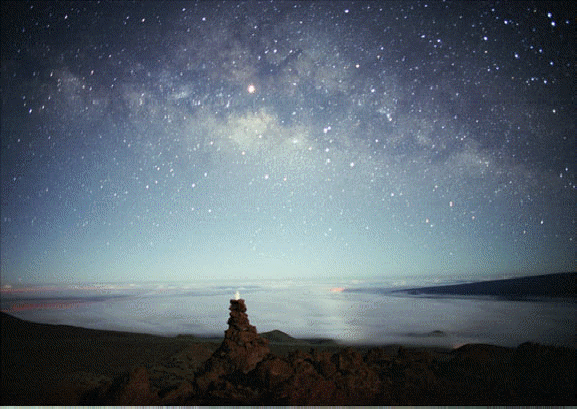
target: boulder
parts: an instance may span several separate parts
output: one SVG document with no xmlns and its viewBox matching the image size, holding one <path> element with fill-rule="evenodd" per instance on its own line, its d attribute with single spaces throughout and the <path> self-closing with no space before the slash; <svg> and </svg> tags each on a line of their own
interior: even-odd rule
<svg viewBox="0 0 577 409">
<path fill-rule="evenodd" d="M 140 367 L 131 371 L 126 382 L 122 380 L 120 382 L 113 386 L 114 392 L 113 392 L 107 396 L 111 399 L 110 403 L 117 405 L 124 405 L 128 406 L 141 405 L 150 405 L 157 401 L 158 397 L 157 394 L 152 392 L 151 390 L 148 372 L 146 368 Z"/>
<path fill-rule="evenodd" d="M 189 381 L 184 381 L 177 388 L 170 391 L 165 395 L 157 402 L 154 403 L 157 405 L 172 405 L 170 406 L 179 405 L 183 405 L 193 396 L 195 391 L 193 386 Z"/>
<path fill-rule="evenodd" d="M 294 371 L 288 362 L 283 359 L 271 355 L 270 358 L 260 362 L 256 369 L 256 375 L 263 386 L 268 389 L 274 388 L 284 382 L 294 374 Z"/>
</svg>

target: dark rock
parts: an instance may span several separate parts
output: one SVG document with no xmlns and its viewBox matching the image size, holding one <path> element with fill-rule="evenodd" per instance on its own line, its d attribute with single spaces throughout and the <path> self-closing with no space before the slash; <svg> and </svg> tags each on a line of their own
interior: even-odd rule
<svg viewBox="0 0 577 409">
<path fill-rule="evenodd" d="M 224 378 L 237 372 L 246 374 L 256 368 L 257 364 L 263 360 L 270 352 L 268 341 L 259 336 L 254 326 L 250 325 L 246 311 L 244 300 L 230 300 L 230 317 L 228 321 L 229 328 L 225 332 L 225 338 L 220 346 L 205 363 L 196 375 L 195 383 L 200 394 L 209 392 L 212 397 L 234 402 L 238 397 L 238 393 L 232 390 L 230 385 L 223 383 Z M 241 394 L 246 397 L 246 391 Z M 209 391 L 212 387 L 213 391 Z"/>
<path fill-rule="evenodd" d="M 288 379 L 294 374 L 294 370 L 287 361 L 278 357 L 271 356 L 271 358 L 263 361 L 257 366 L 256 375 L 265 388 L 274 388 Z"/>
<path fill-rule="evenodd" d="M 112 398 L 110 402 L 115 405 L 152 405 L 158 398 L 157 394 L 152 392 L 151 391 L 148 372 L 145 368 L 139 367 L 130 372 L 127 382 L 120 385 L 115 386 L 116 391 L 108 398 Z M 109 403 L 108 399 L 105 399 L 105 403 Z"/>
<path fill-rule="evenodd" d="M 334 382 L 326 380 L 319 374 L 314 371 L 304 371 L 296 374 L 273 393 L 274 399 L 271 403 L 275 404 L 295 405 L 317 405 L 336 404 L 344 399 L 337 400 L 335 397 L 336 387 Z"/>
<path fill-rule="evenodd" d="M 320 374 L 326 378 L 331 378 L 337 372 L 337 368 L 336 364 L 332 361 L 332 354 L 328 352 L 321 352 L 313 351 L 313 357 L 315 366 Z"/>
<path fill-rule="evenodd" d="M 100 389 L 107 385 L 111 384 L 113 378 L 86 372 L 75 372 L 64 377 L 58 385 L 44 397 L 45 401 L 44 403 L 51 406 L 61 404 L 62 401 L 72 406 L 81 405 L 86 400 L 91 398 L 99 393 Z"/>
<path fill-rule="evenodd" d="M 363 357 L 356 348 L 331 349 L 331 353 L 318 346 L 309 353 L 296 349 L 283 358 L 270 353 L 268 343 L 248 321 L 244 300 L 231 300 L 229 325 L 222 343 L 208 359 L 210 350 L 193 347 L 182 350 L 168 364 L 151 369 L 139 368 L 113 380 L 87 378 L 82 387 L 69 389 L 71 402 L 82 404 L 145 405 L 382 405 L 502 404 L 509 405 L 532 404 L 571 404 L 575 396 L 575 350 L 525 343 L 515 349 L 481 344 L 466 345 L 451 352 L 413 347 L 388 347 L 370 349 Z M 286 339 L 287 334 L 272 331 L 272 339 Z M 197 366 L 202 358 L 207 361 Z"/>
<path fill-rule="evenodd" d="M 254 326 L 250 325 L 246 311 L 244 300 L 231 300 L 230 311 L 230 317 L 228 321 L 229 327 L 225 332 L 225 338 L 218 350 L 214 353 L 213 357 L 218 358 L 225 359 L 231 362 L 235 368 L 245 373 L 251 372 L 264 357 L 270 353 L 267 340 L 259 336 Z"/>
<path fill-rule="evenodd" d="M 381 383 L 377 373 L 364 362 L 361 355 L 352 348 L 347 348 L 337 354 L 338 358 L 336 358 L 338 371 L 334 378 L 338 389 L 345 391 L 346 399 L 346 404 L 368 405 L 373 404 L 374 399 L 380 389 Z"/>
<path fill-rule="evenodd" d="M 381 347 L 376 347 L 378 348 L 373 348 L 368 351 L 365 357 L 365 361 L 368 365 L 372 365 L 381 366 L 385 364 L 391 363 L 393 361 L 393 357 L 386 349 Z"/>
<path fill-rule="evenodd" d="M 513 350 L 509 348 L 483 344 L 468 344 L 454 350 L 452 354 L 454 358 L 453 365 L 457 366 L 465 372 L 474 373 L 479 377 L 492 378 L 499 376 L 507 371 Z"/>
<path fill-rule="evenodd" d="M 333 381 L 326 380 L 322 375 L 317 372 L 313 363 L 313 356 L 299 350 L 290 354 L 288 359 L 293 375 L 284 383 L 277 388 L 273 390 L 266 403 L 281 405 L 320 405 L 327 404 L 334 401 L 334 394 L 336 387 Z"/>
<path fill-rule="evenodd" d="M 209 386 L 217 381 L 224 375 L 234 372 L 235 368 L 232 363 L 221 357 L 214 357 L 214 355 L 208 361 L 207 360 L 195 377 L 195 383 L 199 391 L 201 392 L 208 390 Z"/>
<path fill-rule="evenodd" d="M 511 369 L 515 387 L 527 402 L 531 401 L 537 404 L 544 404 L 551 402 L 572 405 L 571 398 L 575 398 L 575 350 L 570 348 L 547 346 L 528 342 L 518 346 L 513 353 Z"/>
<path fill-rule="evenodd" d="M 352 348 L 348 347 L 341 352 L 337 355 L 337 366 L 339 371 L 348 372 L 354 372 L 364 364 L 363 360 L 361 355 Z"/>
<path fill-rule="evenodd" d="M 172 390 L 166 394 L 157 402 L 155 402 L 155 405 L 183 405 L 194 395 L 195 391 L 194 386 L 190 382 L 184 381 L 177 388 Z"/>
</svg>

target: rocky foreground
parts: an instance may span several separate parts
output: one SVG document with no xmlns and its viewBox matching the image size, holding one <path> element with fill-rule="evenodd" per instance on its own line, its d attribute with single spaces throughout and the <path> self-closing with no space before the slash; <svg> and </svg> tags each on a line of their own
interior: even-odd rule
<svg viewBox="0 0 577 409">
<path fill-rule="evenodd" d="M 11 368 L 19 361 L 6 353 L 19 350 L 15 342 L 25 337 L 4 329 L 4 315 L 2 335 L 2 404 L 109 405 L 271 405 L 435 405 L 448 404 L 571 405 L 575 399 L 575 349 L 525 343 L 514 349 L 487 345 L 466 345 L 450 352 L 431 348 L 378 347 L 374 348 L 345 348 L 328 345 L 304 346 L 279 331 L 264 337 L 249 323 L 244 300 L 231 300 L 229 327 L 220 346 L 179 337 L 175 342 L 182 343 L 180 351 L 163 359 L 136 362 L 135 366 L 116 375 L 108 374 L 100 365 L 98 373 L 86 370 L 52 376 L 45 372 L 46 381 L 28 378 L 30 392 L 9 374 L 28 368 Z M 122 343 L 116 339 L 108 348 L 122 348 Z M 72 352 L 63 350 L 62 354 L 83 354 L 82 350 Z M 34 395 L 33 387 L 40 388 L 41 393 Z M 40 377 L 40 373 L 31 371 L 32 377 Z M 58 343 L 65 349 L 67 342 Z"/>
</svg>

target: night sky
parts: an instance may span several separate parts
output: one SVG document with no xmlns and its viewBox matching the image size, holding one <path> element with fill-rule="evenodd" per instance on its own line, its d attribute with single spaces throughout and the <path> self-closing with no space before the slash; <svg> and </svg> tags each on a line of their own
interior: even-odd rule
<svg viewBox="0 0 577 409">
<path fill-rule="evenodd" d="M 197 2 L 6 2 L 2 2 L 1 223 L 1 284 L 213 279 L 489 276 L 551 273 L 576 270 L 577 212 L 575 78 L 576 21 L 567 3 L 477 2 Z"/>
</svg>

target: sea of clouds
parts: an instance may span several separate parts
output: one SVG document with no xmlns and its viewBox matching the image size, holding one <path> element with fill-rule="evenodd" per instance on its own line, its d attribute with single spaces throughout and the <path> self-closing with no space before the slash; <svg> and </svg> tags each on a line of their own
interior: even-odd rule
<svg viewBox="0 0 577 409">
<path fill-rule="evenodd" d="M 390 293 L 386 290 L 432 284 L 424 281 L 391 280 L 386 282 L 350 280 L 333 281 L 313 280 L 270 280 L 255 282 L 142 283 L 38 286 L 2 289 L 2 310 L 16 317 L 36 322 L 77 326 L 98 329 L 137 332 L 168 336 L 191 334 L 202 336 L 222 336 L 227 327 L 229 301 L 237 290 L 246 302 L 250 321 L 260 333 L 277 329 L 297 338 L 331 338 L 344 343 L 383 345 L 389 344 L 446 346 L 454 348 L 467 343 L 486 343 L 505 346 L 516 346 L 526 341 L 577 347 L 575 332 L 576 302 L 551 299 L 527 301 L 510 301 L 489 297 L 429 297 Z M 356 291 L 373 288 L 380 291 Z"/>
</svg>

